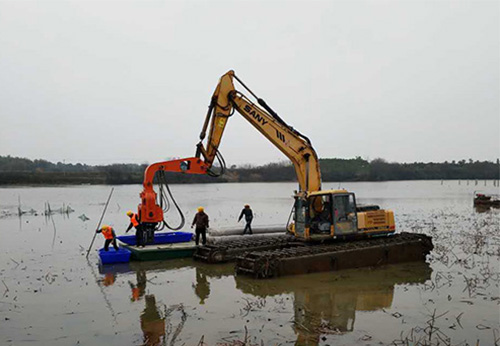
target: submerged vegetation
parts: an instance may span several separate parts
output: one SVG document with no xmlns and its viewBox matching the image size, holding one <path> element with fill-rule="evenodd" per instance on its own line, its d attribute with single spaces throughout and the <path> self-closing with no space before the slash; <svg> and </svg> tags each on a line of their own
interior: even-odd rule
<svg viewBox="0 0 500 346">
<path fill-rule="evenodd" d="M 351 159 L 330 158 L 320 159 L 322 179 L 326 181 L 379 181 L 402 180 L 469 179 L 500 179 L 499 162 L 466 160 L 437 163 L 424 163 L 420 162 L 408 163 L 399 163 L 389 162 L 380 158 L 369 161 L 359 157 Z M 148 164 L 117 164 L 92 166 L 87 164 L 55 163 L 44 160 L 36 160 L 7 156 L 0 156 L 0 184 L 121 184 L 142 183 L 144 171 Z M 296 177 L 292 163 L 282 162 L 258 166 L 245 165 L 241 166 L 234 165 L 227 169 L 221 178 L 216 179 L 206 176 L 171 173 L 166 174 L 168 181 L 172 183 L 246 182 L 276 182 L 295 181 Z"/>
</svg>

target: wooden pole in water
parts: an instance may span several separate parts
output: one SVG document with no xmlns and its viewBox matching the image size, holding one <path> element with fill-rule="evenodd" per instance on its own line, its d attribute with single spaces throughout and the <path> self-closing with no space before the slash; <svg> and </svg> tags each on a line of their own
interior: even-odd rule
<svg viewBox="0 0 500 346">
<path fill-rule="evenodd" d="M 106 203 L 102 214 L 98 224 L 96 230 L 98 230 L 101 224 L 102 220 L 104 216 L 108 205 L 111 197 L 114 190 L 114 188 L 112 188 L 109 195 Z M 93 238 L 86 255 L 86 257 L 87 259 L 90 252 L 96 237 L 97 233 L 95 231 L 93 237 Z"/>
</svg>

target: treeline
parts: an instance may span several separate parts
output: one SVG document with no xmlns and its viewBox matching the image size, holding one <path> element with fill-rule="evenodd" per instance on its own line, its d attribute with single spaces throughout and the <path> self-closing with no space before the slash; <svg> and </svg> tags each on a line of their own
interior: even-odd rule
<svg viewBox="0 0 500 346">
<path fill-rule="evenodd" d="M 357 157 L 353 159 L 320 159 L 321 172 L 323 181 L 376 181 L 399 180 L 472 179 L 500 179 L 499 162 L 465 160 L 440 163 L 391 163 L 381 159 L 369 161 Z M 0 156 L 0 184 L 123 184 L 142 183 L 144 171 L 148 164 L 118 164 L 95 166 L 80 164 L 53 163 L 45 160 L 35 160 L 6 156 Z M 176 183 L 248 182 L 278 182 L 297 181 L 293 166 L 289 163 L 272 163 L 261 166 L 232 166 L 226 170 L 222 176 L 216 179 L 205 175 L 194 175 L 174 173 L 166 173 L 167 182 Z"/>
<path fill-rule="evenodd" d="M 322 179 L 324 181 L 379 181 L 402 180 L 411 180 L 484 179 L 500 179 L 499 162 L 465 160 L 440 163 L 390 163 L 381 158 L 370 161 L 365 160 L 360 157 L 352 159 L 320 159 L 320 164 Z M 287 163 L 278 164 L 274 163 L 263 166 L 255 167 L 236 168 L 230 172 L 236 176 L 236 181 L 294 181 L 296 176 L 293 166 Z"/>
</svg>

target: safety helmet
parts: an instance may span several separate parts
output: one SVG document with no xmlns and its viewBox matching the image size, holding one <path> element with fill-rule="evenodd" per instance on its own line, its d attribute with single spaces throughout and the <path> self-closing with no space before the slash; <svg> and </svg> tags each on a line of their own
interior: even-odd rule
<svg viewBox="0 0 500 346">
<path fill-rule="evenodd" d="M 204 211 L 204 208 L 200 206 L 200 207 L 197 208 L 197 211 L 200 212 Z"/>
<path fill-rule="evenodd" d="M 133 212 L 130 210 L 126 212 L 126 215 L 130 217 L 131 216 L 133 215 Z"/>
<path fill-rule="evenodd" d="M 104 225 L 100 228 L 103 230 L 109 229 L 111 227 L 108 225 Z"/>
</svg>

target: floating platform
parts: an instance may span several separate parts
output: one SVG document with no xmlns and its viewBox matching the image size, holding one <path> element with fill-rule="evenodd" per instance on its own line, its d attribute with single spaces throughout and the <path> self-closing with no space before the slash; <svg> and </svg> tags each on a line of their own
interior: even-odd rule
<svg viewBox="0 0 500 346">
<path fill-rule="evenodd" d="M 236 260 L 237 257 L 249 251 L 259 251 L 275 249 L 280 249 L 297 246 L 304 246 L 304 242 L 297 242 L 293 236 L 280 234 L 281 235 L 273 235 L 263 236 L 251 235 L 240 237 L 233 239 L 229 236 L 227 240 L 221 240 L 225 237 L 220 237 L 220 240 L 215 244 L 209 244 L 197 247 L 193 257 L 196 260 L 209 263 L 222 263 Z"/>
<path fill-rule="evenodd" d="M 191 241 L 187 242 L 177 243 L 163 244 L 159 244 L 147 245 L 144 247 L 139 247 L 128 245 L 123 245 L 124 248 L 128 249 L 131 253 L 131 259 L 139 261 L 152 261 L 188 257 L 192 257 L 195 251 L 196 247 L 195 243 Z"/>
<path fill-rule="evenodd" d="M 99 250 L 99 256 L 102 264 L 107 265 L 105 264 L 123 263 L 127 263 L 130 261 L 131 255 L 131 251 L 125 248 L 121 247 L 117 250 L 114 249 L 114 247 L 110 247 L 107 252 L 103 248 Z"/>
<path fill-rule="evenodd" d="M 478 207 L 489 208 L 489 207 L 498 208 L 500 207 L 500 196 L 495 194 L 491 194 L 487 195 L 482 193 L 475 193 L 474 202 L 474 206 Z"/>
<path fill-rule="evenodd" d="M 193 234 L 188 232 L 170 232 L 166 233 L 154 233 L 154 244 L 166 244 L 187 242 L 191 241 Z M 136 239 L 135 235 L 123 235 L 121 236 L 117 236 L 117 239 L 124 243 L 128 245 L 136 245 Z"/>
<path fill-rule="evenodd" d="M 237 257 L 236 270 L 238 274 L 252 275 L 256 278 L 265 278 L 330 271 L 335 271 L 344 269 L 375 266 L 416 261 L 425 261 L 427 255 L 433 249 L 432 238 L 422 234 L 402 233 L 390 236 L 345 242 L 289 247 L 265 251 L 253 251 Z"/>
</svg>

